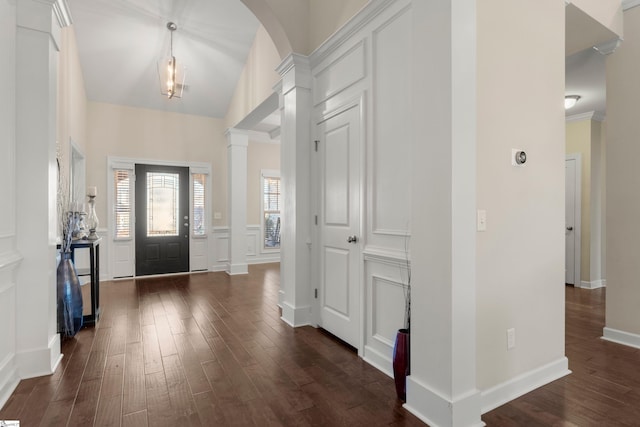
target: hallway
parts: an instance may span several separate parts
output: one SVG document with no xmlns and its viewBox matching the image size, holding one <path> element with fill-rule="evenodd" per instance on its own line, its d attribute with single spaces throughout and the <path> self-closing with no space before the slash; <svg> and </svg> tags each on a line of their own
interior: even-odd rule
<svg viewBox="0 0 640 427">
<path fill-rule="evenodd" d="M 281 321 L 277 303 L 279 284 L 279 263 L 250 266 L 249 275 L 231 277 L 222 272 L 111 282 L 101 284 L 102 316 L 97 329 L 85 328 L 74 338 L 63 342 L 64 358 L 54 375 L 22 381 L 0 413 L 0 419 L 19 419 L 22 427 L 41 426 L 280 426 L 340 425 L 359 426 L 389 425 L 400 426 L 425 425 L 406 411 L 396 399 L 393 380 L 366 363 L 354 353 L 321 331 L 310 327 L 293 329 Z"/>
</svg>

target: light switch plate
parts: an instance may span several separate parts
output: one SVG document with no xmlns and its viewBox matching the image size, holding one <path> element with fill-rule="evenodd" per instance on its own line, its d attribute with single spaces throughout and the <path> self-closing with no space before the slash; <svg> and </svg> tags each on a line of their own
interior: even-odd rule
<svg viewBox="0 0 640 427">
<path fill-rule="evenodd" d="M 481 209 L 477 210 L 477 231 L 482 232 L 487 230 L 487 214 L 486 210 L 479 210 Z"/>
</svg>

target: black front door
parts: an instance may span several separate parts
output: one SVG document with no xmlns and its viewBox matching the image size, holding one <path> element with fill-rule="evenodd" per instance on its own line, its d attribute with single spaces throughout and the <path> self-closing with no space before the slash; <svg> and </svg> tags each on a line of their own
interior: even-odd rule
<svg viewBox="0 0 640 427">
<path fill-rule="evenodd" d="M 136 220 L 135 224 L 136 236 L 136 276 L 170 273 L 189 272 L 189 167 L 180 167 L 136 164 L 135 204 Z"/>
</svg>

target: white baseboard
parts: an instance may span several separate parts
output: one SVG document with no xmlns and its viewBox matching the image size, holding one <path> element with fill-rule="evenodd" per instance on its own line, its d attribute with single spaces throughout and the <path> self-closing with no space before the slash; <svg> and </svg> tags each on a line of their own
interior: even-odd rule
<svg viewBox="0 0 640 427">
<path fill-rule="evenodd" d="M 636 348 L 640 348 L 640 335 L 636 334 L 605 327 L 603 330 L 603 334 L 602 339 L 627 346 Z"/>
<path fill-rule="evenodd" d="M 282 314 L 281 319 L 286 323 L 293 327 L 297 327 L 311 325 L 311 306 L 294 307 L 289 302 L 283 302 L 282 307 Z"/>
<path fill-rule="evenodd" d="M 384 356 L 383 354 L 369 346 L 365 346 L 363 360 L 382 372 L 389 376 L 393 378 L 393 373 L 392 360 Z"/>
<path fill-rule="evenodd" d="M 557 360 L 527 372 L 491 388 L 481 392 L 482 408 L 482 414 L 490 411 L 537 388 L 570 374 L 571 372 L 568 368 L 568 360 L 565 356 Z"/>
<path fill-rule="evenodd" d="M 47 348 L 36 349 L 17 353 L 15 358 L 19 376 L 22 379 L 30 378 L 52 374 L 59 364 L 63 356 L 60 351 L 60 334 L 55 334 L 50 340 Z"/>
<path fill-rule="evenodd" d="M 585 281 L 581 281 L 580 286 L 578 287 L 585 289 L 596 289 L 604 287 L 606 287 L 606 282 L 605 278 L 600 280 L 596 280 L 589 282 Z"/>
<path fill-rule="evenodd" d="M 15 356 L 12 354 L 4 359 L 0 364 L 0 409 L 4 406 L 17 386 L 20 380 L 15 364 Z"/>
<path fill-rule="evenodd" d="M 423 383 L 410 375 L 407 378 L 407 403 L 403 406 L 406 409 L 431 427 L 460 426 L 478 427 L 486 425 L 480 418 L 480 408 L 481 402 L 480 393 L 476 390 L 472 391 L 453 400 L 446 398 Z"/>
</svg>

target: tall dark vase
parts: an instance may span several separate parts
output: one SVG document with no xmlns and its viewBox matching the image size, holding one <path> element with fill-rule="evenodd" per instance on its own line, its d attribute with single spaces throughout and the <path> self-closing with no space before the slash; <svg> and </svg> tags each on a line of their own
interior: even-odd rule
<svg viewBox="0 0 640 427">
<path fill-rule="evenodd" d="M 67 253 L 63 252 L 57 270 L 57 307 L 58 329 L 61 334 L 65 337 L 72 337 L 81 329 L 83 322 L 83 302 L 80 284 L 75 267 L 71 258 L 71 253 Z"/>
<path fill-rule="evenodd" d="M 408 329 L 399 329 L 396 336 L 393 354 L 393 368 L 395 384 L 398 399 L 406 402 L 406 378 L 410 371 L 409 333 Z"/>
</svg>

